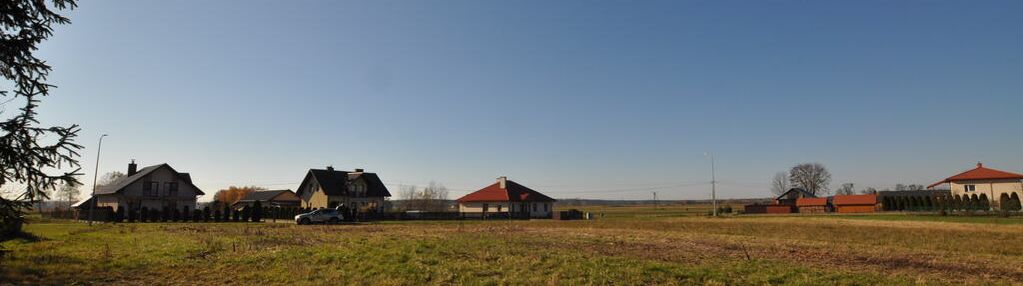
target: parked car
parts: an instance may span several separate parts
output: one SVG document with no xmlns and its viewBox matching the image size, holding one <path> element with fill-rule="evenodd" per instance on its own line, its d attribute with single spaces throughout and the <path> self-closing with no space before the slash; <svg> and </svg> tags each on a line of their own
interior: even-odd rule
<svg viewBox="0 0 1023 286">
<path fill-rule="evenodd" d="M 306 224 L 319 223 L 329 223 L 333 224 L 342 222 L 344 219 L 344 214 L 336 209 L 320 209 L 308 213 L 300 214 L 295 216 L 295 222 L 300 225 Z"/>
</svg>

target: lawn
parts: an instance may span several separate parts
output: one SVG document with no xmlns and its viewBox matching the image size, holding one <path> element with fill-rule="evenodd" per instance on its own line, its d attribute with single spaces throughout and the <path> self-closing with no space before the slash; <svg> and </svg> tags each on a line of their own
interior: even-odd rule
<svg viewBox="0 0 1023 286">
<path fill-rule="evenodd" d="M 860 216 L 763 216 L 711 218 L 694 215 L 709 210 L 704 207 L 669 206 L 588 208 L 584 210 L 605 212 L 605 218 L 591 221 L 470 221 L 369 223 L 359 225 L 309 226 L 263 223 L 165 223 L 88 225 L 64 221 L 37 221 L 26 228 L 38 238 L 7 241 L 2 245 L 11 252 L 0 263 L 0 284 L 293 284 L 306 285 L 337 284 L 411 285 L 430 284 L 668 284 L 741 285 L 754 284 L 825 285 L 991 284 L 1018 285 L 1023 282 L 1023 224 L 996 222 L 1019 220 L 987 217 L 988 221 L 925 219 L 892 219 L 898 215 Z"/>
</svg>

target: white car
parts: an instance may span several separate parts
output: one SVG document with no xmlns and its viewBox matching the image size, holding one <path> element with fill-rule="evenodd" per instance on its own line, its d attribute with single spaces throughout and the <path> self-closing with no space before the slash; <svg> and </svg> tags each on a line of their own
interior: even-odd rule
<svg viewBox="0 0 1023 286">
<path fill-rule="evenodd" d="M 320 209 L 308 213 L 300 214 L 295 216 L 295 222 L 300 225 L 306 224 L 319 223 L 328 223 L 332 224 L 339 223 L 344 220 L 343 214 L 336 209 Z"/>
</svg>

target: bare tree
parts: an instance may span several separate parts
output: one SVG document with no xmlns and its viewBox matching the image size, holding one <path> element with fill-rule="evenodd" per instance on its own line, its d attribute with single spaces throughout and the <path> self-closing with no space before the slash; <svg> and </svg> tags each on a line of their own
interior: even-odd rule
<svg viewBox="0 0 1023 286">
<path fill-rule="evenodd" d="M 852 183 L 844 183 L 835 192 L 836 195 L 852 195 L 856 193 L 854 188 L 854 184 Z"/>
<path fill-rule="evenodd" d="M 821 163 L 803 163 L 792 167 L 789 173 L 789 179 L 792 186 L 801 188 L 815 195 L 821 195 L 828 194 L 829 190 L 828 186 L 831 180 L 831 174 Z"/>
<path fill-rule="evenodd" d="M 771 192 L 777 195 L 780 195 L 786 192 L 790 189 L 789 180 L 789 176 L 787 172 L 778 172 L 773 176 L 771 184 Z"/>
<path fill-rule="evenodd" d="M 81 193 L 79 185 L 71 184 L 61 184 L 56 193 L 56 198 L 64 204 L 65 210 L 69 210 L 74 203 L 78 201 L 78 197 Z"/>
<path fill-rule="evenodd" d="M 442 184 L 431 181 L 426 188 L 420 189 L 415 186 L 403 186 L 399 192 L 399 196 L 402 201 L 402 205 L 405 210 L 434 211 L 437 212 L 446 210 L 448 195 L 448 189 Z"/>
</svg>

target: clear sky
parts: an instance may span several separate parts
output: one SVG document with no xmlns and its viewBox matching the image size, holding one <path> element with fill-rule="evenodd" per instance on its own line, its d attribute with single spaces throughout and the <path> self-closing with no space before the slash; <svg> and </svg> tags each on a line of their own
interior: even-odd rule
<svg viewBox="0 0 1023 286">
<path fill-rule="evenodd" d="M 423 185 L 432 180 L 449 186 L 452 199 L 488 185 L 501 175 L 559 198 L 647 199 L 654 188 L 661 199 L 700 199 L 709 197 L 710 166 L 705 151 L 716 155 L 720 198 L 768 197 L 771 175 L 801 162 L 821 162 L 833 172 L 833 185 L 851 181 L 859 187 L 891 188 L 896 183 L 929 184 L 983 162 L 990 167 L 1023 173 L 1023 1 L 269 1 L 83 1 L 71 15 L 74 24 L 61 28 L 38 52 L 55 67 L 50 81 L 60 87 L 42 103 L 43 124 L 81 124 L 84 181 L 91 184 L 97 137 L 107 132 L 99 171 L 123 171 L 132 157 L 144 166 L 165 162 L 191 176 L 209 195 L 232 184 L 294 189 L 309 168 L 365 169 L 379 174 L 395 194 L 399 184 Z"/>
</svg>

